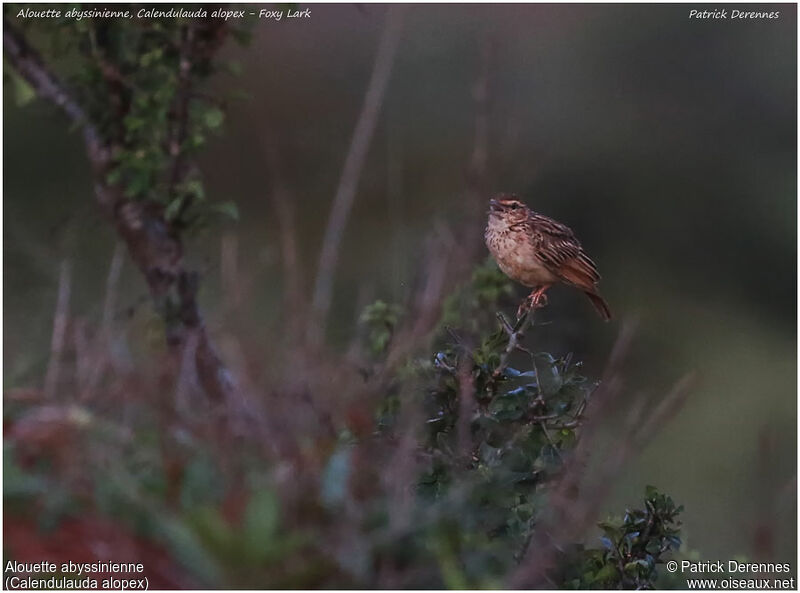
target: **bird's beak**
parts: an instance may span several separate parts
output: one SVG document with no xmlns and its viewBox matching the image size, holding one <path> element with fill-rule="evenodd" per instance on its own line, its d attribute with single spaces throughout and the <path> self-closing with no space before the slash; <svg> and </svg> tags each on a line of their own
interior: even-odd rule
<svg viewBox="0 0 800 593">
<path fill-rule="evenodd" d="M 490 212 L 496 212 L 501 211 L 502 207 L 498 200 L 494 199 L 490 199 L 489 204 L 490 208 Z"/>
</svg>

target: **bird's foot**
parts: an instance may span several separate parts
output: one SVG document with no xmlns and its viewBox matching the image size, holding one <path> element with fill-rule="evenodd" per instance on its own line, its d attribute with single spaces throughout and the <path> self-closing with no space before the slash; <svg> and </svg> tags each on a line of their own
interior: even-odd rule
<svg viewBox="0 0 800 593">
<path fill-rule="evenodd" d="M 547 307 L 548 301 L 546 294 L 542 291 L 537 290 L 528 295 L 519 306 L 517 313 L 517 319 L 521 319 L 526 314 L 532 310 Z"/>
</svg>

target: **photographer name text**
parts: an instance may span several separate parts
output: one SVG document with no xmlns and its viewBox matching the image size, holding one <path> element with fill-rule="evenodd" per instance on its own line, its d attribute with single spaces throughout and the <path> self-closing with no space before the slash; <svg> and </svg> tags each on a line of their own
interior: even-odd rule
<svg viewBox="0 0 800 593">
<path fill-rule="evenodd" d="M 780 11 L 750 11 L 734 9 L 733 10 L 723 9 L 703 10 L 691 9 L 688 14 L 689 19 L 706 20 L 721 20 L 776 19 L 780 19 Z"/>
</svg>

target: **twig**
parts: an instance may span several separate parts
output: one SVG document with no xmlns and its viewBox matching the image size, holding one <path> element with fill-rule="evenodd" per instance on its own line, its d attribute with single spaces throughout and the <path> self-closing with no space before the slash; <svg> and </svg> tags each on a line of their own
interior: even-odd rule
<svg viewBox="0 0 800 593">
<path fill-rule="evenodd" d="M 115 303 L 116 305 L 117 288 L 123 264 L 123 256 L 124 254 L 121 243 L 116 242 L 106 282 L 106 291 L 104 303 L 102 322 L 103 332 L 109 335 L 113 323 Z"/>
<path fill-rule="evenodd" d="M 413 516 L 412 511 L 414 507 L 415 491 L 413 485 L 420 469 L 418 455 L 418 430 L 424 417 L 419 401 L 413 390 L 406 388 L 398 395 L 401 402 L 397 428 L 398 440 L 390 459 L 392 471 L 383 473 L 390 504 L 388 504 L 390 528 L 393 533 L 406 533 Z"/>
<path fill-rule="evenodd" d="M 540 421 L 539 424 L 547 440 L 555 452 L 562 464 L 564 460 L 561 452 L 552 439 L 550 435 L 546 425 L 544 421 Z"/>
<path fill-rule="evenodd" d="M 302 331 L 303 311 L 307 305 L 304 295 L 299 250 L 298 248 L 294 201 L 283 174 L 283 164 L 274 139 L 274 134 L 267 130 L 262 141 L 262 147 L 271 181 L 271 186 L 268 194 L 276 215 L 280 239 L 283 268 L 283 291 L 284 309 L 288 312 L 287 334 L 291 340 L 296 341 Z"/>
<path fill-rule="evenodd" d="M 509 340 L 505 350 L 501 355 L 499 365 L 494 371 L 492 376 L 495 380 L 501 376 L 507 367 L 511 355 L 519 346 L 519 342 L 524 336 L 524 332 L 533 324 L 534 318 L 533 308 L 526 311 L 517 321 L 515 326 L 511 329 L 508 323 L 502 316 L 498 315 L 504 327 L 509 334 Z"/>
<path fill-rule="evenodd" d="M 513 328 L 506 318 L 501 312 L 497 312 L 496 315 L 497 318 L 500 322 L 507 335 L 511 336 L 514 332 Z"/>
<path fill-rule="evenodd" d="M 426 264 L 422 274 L 424 281 L 415 292 L 412 303 L 409 308 L 410 312 L 407 316 L 408 322 L 396 330 L 386 357 L 383 373 L 386 373 L 405 358 L 412 350 L 421 346 L 420 341 L 436 326 L 443 296 L 448 284 L 449 273 L 452 268 L 454 259 L 460 255 L 451 235 L 444 229 L 440 229 L 439 237 L 431 239 Z"/>
<path fill-rule="evenodd" d="M 489 92 L 489 82 L 493 53 L 493 41 L 487 34 L 482 41 L 480 49 L 480 61 L 478 73 L 472 89 L 472 94 L 475 106 L 475 125 L 473 149 L 468 173 L 474 191 L 479 197 L 484 195 L 487 189 L 489 131 L 489 115 L 490 111 Z"/>
<path fill-rule="evenodd" d="M 94 360 L 90 360 L 90 369 L 86 374 L 87 378 L 81 389 L 81 399 L 85 400 L 91 397 L 111 358 L 111 348 L 117 290 L 123 264 L 124 251 L 121 242 L 116 242 L 106 281 L 106 287 L 100 331 L 91 347 Z"/>
<path fill-rule="evenodd" d="M 657 406 L 652 410 L 644 423 L 640 424 L 637 432 L 635 436 L 637 443 L 642 445 L 648 441 L 661 425 L 662 426 L 669 422 L 672 418 L 683 405 L 690 391 L 696 380 L 695 373 L 690 373 L 682 377 L 679 382 L 675 384 L 668 394 L 661 399 Z"/>
<path fill-rule="evenodd" d="M 238 248 L 239 244 L 237 234 L 230 232 L 225 232 L 221 238 L 220 243 L 220 278 L 222 286 L 223 300 L 223 308 L 225 312 L 235 310 L 239 305 L 241 301 L 241 291 L 240 276 L 238 266 Z"/>
<path fill-rule="evenodd" d="M 192 408 L 190 395 L 194 383 L 196 385 L 195 368 L 193 362 L 197 355 L 198 339 L 198 335 L 192 335 L 182 346 L 177 380 L 175 388 L 175 397 L 176 409 L 182 414 L 187 414 Z"/>
<path fill-rule="evenodd" d="M 62 109 L 73 123 L 81 127 L 90 157 L 93 161 L 99 159 L 107 159 L 107 152 L 103 150 L 102 145 L 98 131 L 90 121 L 85 112 L 72 95 L 63 85 L 45 66 L 39 54 L 30 46 L 22 35 L 4 17 L 3 24 L 3 39 L 4 55 L 14 67 L 17 72 L 33 87 L 39 97 L 46 99 Z"/>
<path fill-rule="evenodd" d="M 56 303 L 50 349 L 50 358 L 44 381 L 44 393 L 45 399 L 52 399 L 56 394 L 60 372 L 60 364 L 64 347 L 68 317 L 69 302 L 71 289 L 71 267 L 69 262 L 65 260 L 61 264 L 59 278 L 57 299 Z"/>
<path fill-rule="evenodd" d="M 458 375 L 459 393 L 459 407 L 457 429 L 457 434 L 459 453 L 465 462 L 469 462 L 470 456 L 473 448 L 471 430 L 472 415 L 476 405 L 474 380 L 472 376 L 472 360 L 468 357 L 464 357 L 459 367 Z"/>
<path fill-rule="evenodd" d="M 403 242 L 405 223 L 403 219 L 403 201 L 404 193 L 403 180 L 404 158 L 402 135 L 398 131 L 398 126 L 392 124 L 392 120 L 387 116 L 386 153 L 386 193 L 388 213 L 389 218 L 392 222 L 392 274 L 394 282 L 394 288 L 395 300 L 401 301 L 405 295 L 403 278 L 407 271 L 406 262 L 406 255 Z"/>
<path fill-rule="evenodd" d="M 380 112 L 385 92 L 388 84 L 401 35 L 404 10 L 403 5 L 389 7 L 384 29 L 361 111 L 352 138 L 328 221 L 322 244 L 307 331 L 307 337 L 310 344 L 319 344 L 324 336 L 326 320 L 331 304 L 333 284 L 342 237 L 354 200 L 363 167 Z"/>
</svg>

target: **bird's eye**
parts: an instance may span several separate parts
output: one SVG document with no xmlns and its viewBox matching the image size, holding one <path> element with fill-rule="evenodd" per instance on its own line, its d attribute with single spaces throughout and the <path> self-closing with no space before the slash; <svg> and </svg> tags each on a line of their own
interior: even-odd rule
<svg viewBox="0 0 800 593">
<path fill-rule="evenodd" d="M 516 210 L 518 208 L 518 204 L 517 203 L 513 203 L 511 206 L 512 209 Z"/>
</svg>

